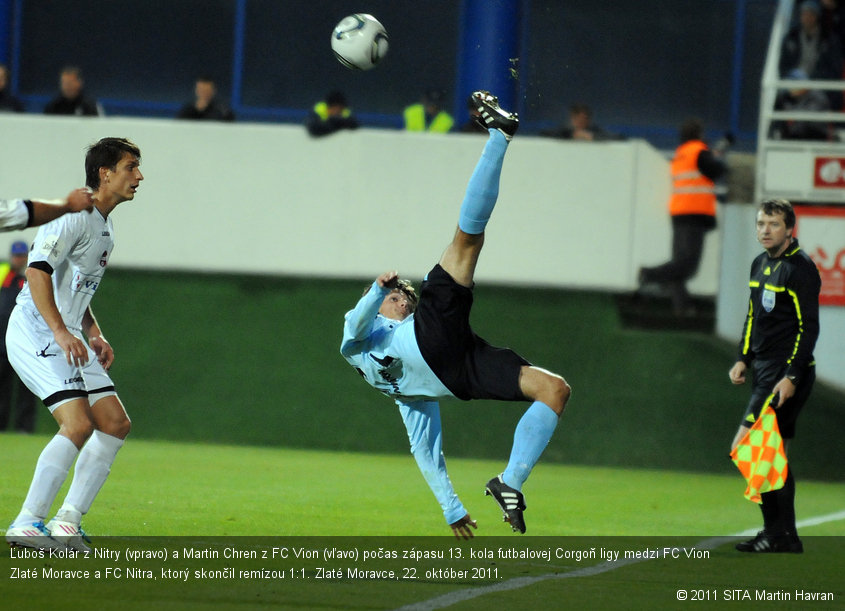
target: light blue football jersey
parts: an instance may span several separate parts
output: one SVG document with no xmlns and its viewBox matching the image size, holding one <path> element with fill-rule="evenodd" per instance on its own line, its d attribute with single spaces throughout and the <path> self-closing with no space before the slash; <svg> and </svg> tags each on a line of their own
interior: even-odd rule
<svg viewBox="0 0 845 611">
<path fill-rule="evenodd" d="M 401 322 L 381 316 L 378 311 L 385 297 L 390 293 L 390 289 L 379 287 L 375 281 L 371 288 L 359 301 L 355 308 L 345 315 L 344 333 L 340 352 L 346 359 L 366 380 L 373 387 L 400 402 L 445 398 L 454 396 L 435 375 L 420 353 L 414 329 L 413 313 Z"/>
</svg>

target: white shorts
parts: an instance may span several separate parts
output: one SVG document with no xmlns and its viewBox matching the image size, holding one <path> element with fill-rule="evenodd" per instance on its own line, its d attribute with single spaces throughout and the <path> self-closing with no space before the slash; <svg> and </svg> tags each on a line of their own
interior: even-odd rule
<svg viewBox="0 0 845 611">
<path fill-rule="evenodd" d="M 114 384 L 90 347 L 88 347 L 88 362 L 80 367 L 69 365 L 62 349 L 56 344 L 52 333 L 38 313 L 16 305 L 10 317 L 6 335 L 6 346 L 8 359 L 20 378 L 31 391 L 41 399 L 51 412 L 60 405 L 74 399 L 86 397 L 91 405 L 103 397 L 116 394 Z"/>
</svg>

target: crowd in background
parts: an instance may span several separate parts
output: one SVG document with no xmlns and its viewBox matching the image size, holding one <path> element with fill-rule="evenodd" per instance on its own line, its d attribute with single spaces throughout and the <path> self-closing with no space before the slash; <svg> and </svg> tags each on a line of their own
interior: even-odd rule
<svg viewBox="0 0 845 611">
<path fill-rule="evenodd" d="M 842 80 L 845 75 L 845 3 L 841 0 L 803 0 L 796 5 L 793 23 L 783 40 L 779 66 L 779 77 L 799 83 L 793 88 L 782 90 L 777 97 L 776 110 L 799 111 L 840 111 L 844 108 L 842 90 L 823 91 L 800 86 L 800 81 L 813 80 Z M 477 125 L 467 116 L 455 118 L 446 109 L 451 103 L 445 90 L 438 87 L 427 87 L 417 101 L 409 100 L 402 112 L 402 125 L 405 130 L 436 133 L 459 132 L 477 132 Z M 42 109 L 46 115 L 104 116 L 103 106 L 86 89 L 81 66 L 67 65 L 60 70 L 58 92 Z M 333 90 L 311 108 L 305 121 L 309 133 L 314 136 L 324 136 L 340 130 L 357 128 L 362 123 L 355 115 L 344 92 Z M 568 117 L 556 127 L 541 130 L 539 135 L 553 138 L 588 141 L 624 139 L 624 135 L 611 132 L 595 123 L 591 106 L 581 100 L 568 106 Z M 194 98 L 182 106 L 174 117 L 180 119 L 234 121 L 236 117 L 230 106 L 218 95 L 217 84 L 211 75 L 199 75 L 194 84 Z M 769 136 L 784 139 L 838 140 L 838 124 L 820 121 L 774 121 Z M 25 105 L 8 90 L 11 80 L 8 68 L 0 63 L 0 112 L 25 112 Z"/>
<path fill-rule="evenodd" d="M 817 80 L 842 80 L 845 76 L 844 68 L 845 48 L 845 4 L 839 0 L 804 0 L 797 5 L 795 21 L 783 39 L 778 67 L 780 79 L 796 80 L 796 86 L 779 91 L 775 104 L 775 110 L 788 111 L 843 111 L 843 95 L 841 90 L 824 91 L 803 86 L 798 81 Z M 821 121 L 788 120 L 772 122 L 769 135 L 776 139 L 823 140 L 830 141 L 838 140 L 837 125 L 831 122 Z"/>
</svg>

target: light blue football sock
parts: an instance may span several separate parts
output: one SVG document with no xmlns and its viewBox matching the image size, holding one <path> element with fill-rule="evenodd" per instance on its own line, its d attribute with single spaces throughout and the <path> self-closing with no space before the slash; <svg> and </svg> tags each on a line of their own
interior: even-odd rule
<svg viewBox="0 0 845 611">
<path fill-rule="evenodd" d="M 550 440 L 559 420 L 558 416 L 548 405 L 536 400 L 528 409 L 518 423 L 514 435 L 514 442 L 510 457 L 509 462 L 503 474 L 503 481 L 509 486 L 521 491 L 522 486 Z"/>
<path fill-rule="evenodd" d="M 484 232 L 486 225 L 489 220 L 497 199 L 499 190 L 499 183 L 504 157 L 508 143 L 504 135 L 495 129 L 489 129 L 490 136 L 468 184 L 460 210 L 459 223 L 459 228 L 467 234 L 480 234 Z"/>
</svg>

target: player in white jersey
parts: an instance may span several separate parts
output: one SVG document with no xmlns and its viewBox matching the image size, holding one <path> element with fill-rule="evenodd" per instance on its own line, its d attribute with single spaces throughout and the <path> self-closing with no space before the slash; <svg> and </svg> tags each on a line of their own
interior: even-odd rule
<svg viewBox="0 0 845 611">
<path fill-rule="evenodd" d="M 0 200 L 0 231 L 8 231 L 43 225 L 69 212 L 78 212 L 92 207 L 91 189 L 84 187 L 70 192 L 66 198 L 58 201 L 19 199 Z"/>
<path fill-rule="evenodd" d="M 131 423 L 107 373 L 115 357 L 89 306 L 102 278 L 113 247 L 113 229 L 110 214 L 118 204 L 133 199 L 143 176 L 140 171 L 140 150 L 131 141 L 105 137 L 90 147 L 85 158 L 86 184 L 93 192 L 93 209 L 63 216 L 41 227 L 33 243 L 26 273 L 28 283 L 19 296 L 9 322 L 6 339 L 8 358 L 22 380 L 48 406 L 60 429 L 41 453 L 22 510 L 5 534 L 10 545 L 86 549 L 80 523 L 106 479 L 116 455 L 129 432 Z M 44 521 L 75 459 L 77 463 L 67 496 L 54 518 L 45 526 Z"/>
<path fill-rule="evenodd" d="M 378 277 L 353 309 L 346 314 L 341 353 L 369 384 L 395 400 L 405 423 L 414 457 L 456 537 L 470 538 L 476 525 L 454 491 L 442 452 L 439 398 L 488 399 L 532 402 L 515 429 L 510 459 L 503 473 L 487 482 L 486 493 L 493 496 L 514 531 L 526 532 L 523 512 L 526 507 L 521 488 L 553 434 L 571 392 L 563 378 L 533 365 L 510 349 L 493 347 L 470 329 L 469 318 L 473 297 L 474 273 L 484 240 L 484 231 L 498 196 L 499 180 L 507 146 L 518 127 L 518 117 L 499 108 L 497 98 L 481 90 L 470 97 L 475 120 L 491 134 L 467 187 L 454 239 L 423 282 L 419 298 L 410 283 L 391 270 Z"/>
</svg>

